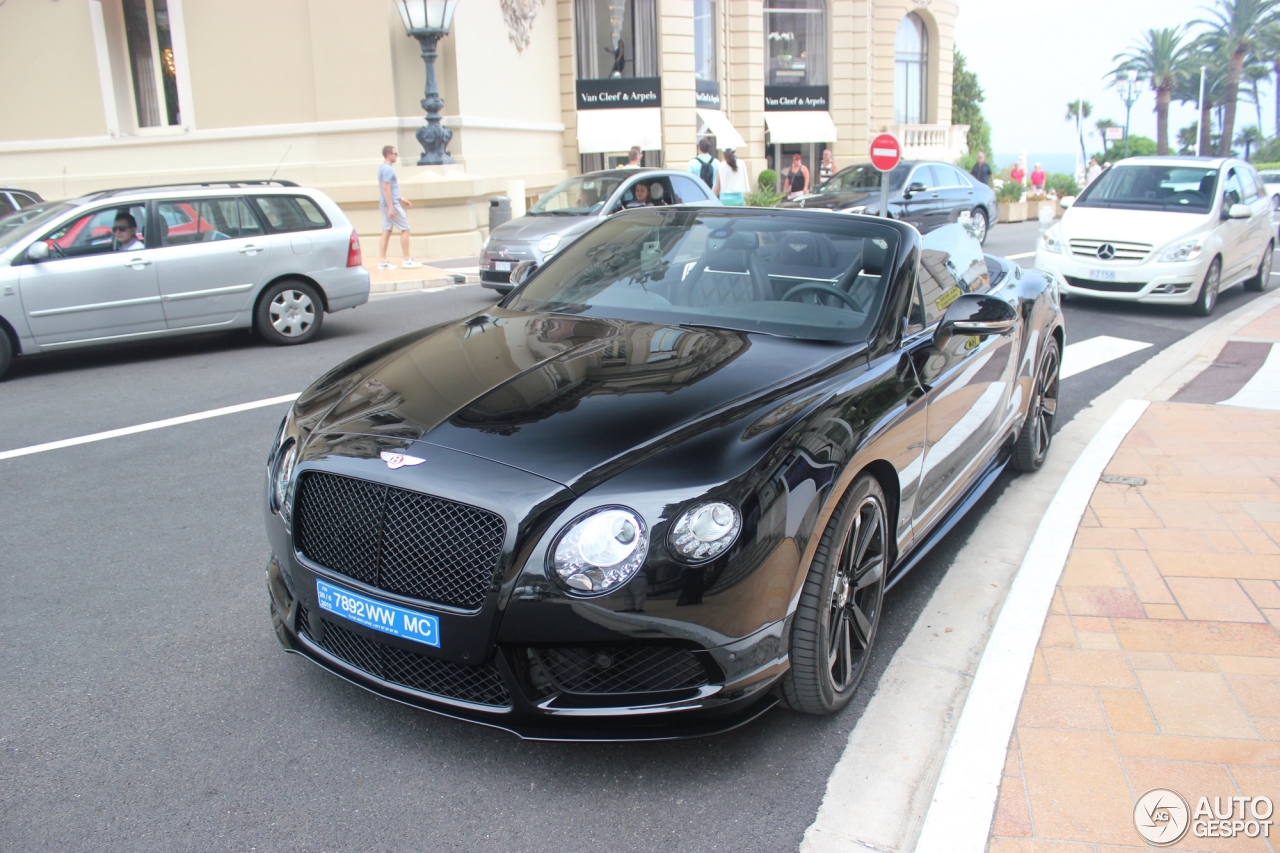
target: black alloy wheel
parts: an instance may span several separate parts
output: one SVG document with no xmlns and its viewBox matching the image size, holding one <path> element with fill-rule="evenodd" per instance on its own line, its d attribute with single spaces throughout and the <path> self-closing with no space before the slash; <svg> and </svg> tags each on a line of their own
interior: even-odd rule
<svg viewBox="0 0 1280 853">
<path fill-rule="evenodd" d="M 1273 260 L 1273 254 L 1275 250 L 1275 242 L 1270 242 L 1267 246 L 1255 277 L 1245 282 L 1244 288 L 1249 291 L 1260 292 L 1268 289 L 1272 272 Z"/>
<path fill-rule="evenodd" d="M 988 216 L 985 210 L 979 207 L 971 210 L 971 220 L 973 233 L 980 244 L 985 244 L 985 240 L 988 232 Z"/>
<path fill-rule="evenodd" d="M 1051 336 L 1048 340 L 1035 377 L 1028 413 L 1016 442 L 1012 461 L 1016 469 L 1023 472 L 1033 472 L 1039 469 L 1046 458 L 1052 440 L 1059 394 L 1061 357 L 1057 340 Z"/>
<path fill-rule="evenodd" d="M 1190 312 L 1196 316 L 1207 317 L 1211 315 L 1216 305 L 1220 285 L 1221 269 L 1221 258 L 1215 258 L 1211 263 L 1201 287 L 1197 300 L 1190 307 Z"/>
<path fill-rule="evenodd" d="M 784 703 L 793 710 L 819 715 L 833 714 L 848 704 L 865 673 L 878 630 L 891 551 L 885 497 L 877 480 L 867 473 L 857 479 L 839 503 L 822 536 L 804 585 L 793 623 L 790 650 L 790 668 L 779 686 Z"/>
</svg>

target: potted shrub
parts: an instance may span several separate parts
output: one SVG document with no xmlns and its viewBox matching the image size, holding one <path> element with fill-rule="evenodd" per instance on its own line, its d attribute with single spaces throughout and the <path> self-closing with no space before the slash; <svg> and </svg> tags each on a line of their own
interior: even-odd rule
<svg viewBox="0 0 1280 853">
<path fill-rule="evenodd" d="M 1027 202 L 1022 200 L 1023 188 L 1019 183 L 1006 179 L 996 191 L 997 199 L 999 203 L 999 222 L 1021 222 L 1027 220 Z"/>
<path fill-rule="evenodd" d="M 1046 191 L 1053 197 L 1054 211 L 1054 218 L 1061 217 L 1063 210 L 1060 204 L 1060 199 L 1067 197 L 1077 197 L 1080 192 L 1079 184 L 1073 176 L 1062 173 L 1051 173 L 1046 180 Z"/>
</svg>

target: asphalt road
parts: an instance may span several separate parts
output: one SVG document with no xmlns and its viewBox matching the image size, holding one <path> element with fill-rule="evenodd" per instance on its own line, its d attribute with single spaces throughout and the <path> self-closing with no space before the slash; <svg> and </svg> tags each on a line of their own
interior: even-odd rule
<svg viewBox="0 0 1280 853">
<path fill-rule="evenodd" d="M 270 628 L 263 572 L 267 554 L 260 507 L 266 452 L 284 404 L 76 447 L 0 461 L 0 673 L 0 849 L 221 850 L 777 851 L 795 849 L 817 810 L 829 775 L 894 649 L 902 642 L 950 562 L 1012 474 L 889 596 L 873 665 L 854 703 L 838 716 L 822 720 L 778 710 L 742 730 L 715 738 L 677 743 L 602 745 L 525 743 L 510 735 L 412 710 L 372 696 L 282 652 Z M 0 388 L 0 451 L 295 392 L 340 359 L 396 334 L 480 309 L 494 301 L 490 291 L 465 287 L 436 293 L 399 295 L 330 317 L 320 339 L 308 346 L 275 350 L 239 333 L 21 360 Z M 1073 303 L 1067 307 L 1070 341 L 1105 334 L 1152 342 L 1151 348 L 1063 381 L 1062 412 L 1067 418 L 1139 363 L 1205 322 L 1170 311 Z M 988 249 L 1006 254 L 1030 250 L 1035 224 L 995 228 Z M 1222 295 L 1219 313 L 1244 303 L 1237 289 Z"/>
</svg>

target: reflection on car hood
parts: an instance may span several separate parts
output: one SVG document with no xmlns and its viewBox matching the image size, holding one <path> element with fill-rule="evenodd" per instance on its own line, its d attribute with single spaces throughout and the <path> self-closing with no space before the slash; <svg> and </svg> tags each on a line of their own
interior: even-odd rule
<svg viewBox="0 0 1280 853">
<path fill-rule="evenodd" d="M 296 410 L 300 425 L 320 433 L 343 432 L 421 440 L 511 465 L 573 487 L 585 480 L 594 483 L 626 467 L 647 447 L 655 450 L 675 433 L 694 435 L 701 425 L 721 426 L 744 403 L 743 415 L 762 399 L 781 392 L 787 378 L 848 357 L 852 348 L 724 330 L 684 328 L 652 323 L 494 310 L 390 343 L 333 371 L 300 397 Z"/>
<path fill-rule="evenodd" d="M 778 207 L 796 207 L 812 209 L 821 209 L 841 207 L 865 203 L 870 199 L 878 202 L 878 191 L 859 191 L 816 193 L 804 196 L 788 202 L 781 203 Z M 896 200 L 891 193 L 890 201 Z"/>
<path fill-rule="evenodd" d="M 1060 228 L 1065 239 L 1090 239 L 1145 243 L 1159 247 L 1184 235 L 1189 235 L 1211 224 L 1211 214 L 1084 207 L 1073 207 L 1064 212 Z"/>
<path fill-rule="evenodd" d="M 570 231 L 576 232 L 590 226 L 598 219 L 594 216 L 544 215 L 526 215 L 514 219 L 494 229 L 491 233 L 491 247 L 507 242 L 536 242 L 544 236 L 554 233 L 565 234 Z"/>
</svg>

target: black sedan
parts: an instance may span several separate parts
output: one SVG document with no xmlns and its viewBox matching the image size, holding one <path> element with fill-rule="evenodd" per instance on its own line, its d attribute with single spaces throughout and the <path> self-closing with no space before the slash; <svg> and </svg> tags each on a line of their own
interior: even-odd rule
<svg viewBox="0 0 1280 853">
<path fill-rule="evenodd" d="M 925 236 L 899 221 L 788 210 L 668 207 L 623 212 L 587 232 L 490 310 L 389 341 L 331 370 L 298 398 L 269 452 L 265 513 L 271 550 L 267 573 L 274 628 L 286 649 L 357 685 L 400 702 L 543 739 L 669 738 L 714 733 L 740 725 L 779 703 L 797 711 L 828 715 L 847 705 L 868 665 L 886 593 L 957 520 L 1009 463 L 1026 472 L 1040 468 L 1052 437 L 1064 329 L 1056 291 L 1045 277 L 983 254 L 971 231 L 957 224 Z"/>
<path fill-rule="evenodd" d="M 903 161 L 889 173 L 889 216 L 913 224 L 922 234 L 961 220 L 967 214 L 980 243 L 985 242 L 987 232 L 998 220 L 998 206 L 993 190 L 956 166 L 938 161 Z M 779 206 L 880 215 L 881 173 L 868 162 L 843 169 L 815 189 L 812 193 L 784 203 Z"/>
</svg>

